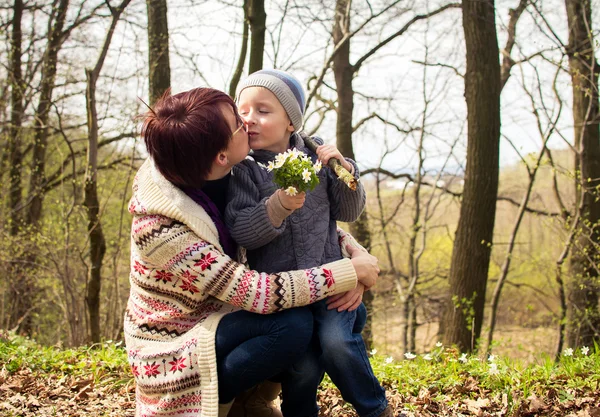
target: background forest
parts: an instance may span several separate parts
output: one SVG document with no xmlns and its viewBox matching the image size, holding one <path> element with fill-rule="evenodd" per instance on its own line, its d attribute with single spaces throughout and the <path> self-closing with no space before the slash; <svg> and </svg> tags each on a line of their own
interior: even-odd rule
<svg viewBox="0 0 600 417">
<path fill-rule="evenodd" d="M 407 352 L 428 352 L 438 341 L 467 350 L 497 351 L 528 358 L 540 352 L 557 355 L 567 347 L 592 346 L 599 341 L 600 145 L 597 54 L 600 2 L 591 0 L 469 0 L 457 4 L 446 0 L 305 1 L 283 0 L 145 0 L 1 0 L 0 5 L 0 235 L 0 325 L 48 345 L 76 346 L 122 338 L 122 317 L 128 294 L 130 217 L 127 208 L 133 176 L 146 155 L 139 137 L 140 114 L 170 87 L 176 92 L 203 85 L 233 93 L 240 78 L 263 67 L 290 70 L 304 83 L 308 99 L 304 130 L 317 134 L 359 163 L 368 194 L 368 208 L 358 222 L 346 226 L 380 261 L 382 272 L 377 288 L 366 294 L 371 326 L 364 336 L 378 350 L 398 357 Z"/>
</svg>

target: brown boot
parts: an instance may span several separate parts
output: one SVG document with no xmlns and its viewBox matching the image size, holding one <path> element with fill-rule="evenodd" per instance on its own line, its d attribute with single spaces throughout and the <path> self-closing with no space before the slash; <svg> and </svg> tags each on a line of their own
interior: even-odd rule
<svg viewBox="0 0 600 417">
<path fill-rule="evenodd" d="M 227 417 L 283 417 L 278 405 L 278 401 L 275 403 L 281 390 L 281 384 L 268 381 L 264 381 L 236 397 Z"/>
</svg>

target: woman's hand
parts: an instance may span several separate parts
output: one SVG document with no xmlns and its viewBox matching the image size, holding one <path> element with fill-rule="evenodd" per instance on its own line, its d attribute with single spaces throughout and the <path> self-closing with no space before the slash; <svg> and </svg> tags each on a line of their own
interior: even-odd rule
<svg viewBox="0 0 600 417">
<path fill-rule="evenodd" d="M 329 297 L 326 301 L 328 311 L 337 308 L 337 311 L 340 312 L 345 310 L 349 311 L 353 311 L 357 309 L 362 302 L 363 294 L 365 290 L 365 286 L 359 282 L 356 288 L 346 292 Z"/>
<path fill-rule="evenodd" d="M 276 192 L 281 204 L 285 209 L 293 211 L 302 207 L 305 201 L 306 197 L 306 192 L 300 192 L 293 196 L 286 194 L 284 190 L 278 189 Z"/>
<path fill-rule="evenodd" d="M 369 254 L 366 250 L 362 250 L 348 245 L 347 250 L 351 257 L 351 261 L 353 265 L 357 275 L 359 283 L 363 284 L 367 290 L 375 284 L 380 271 L 377 258 Z"/>
<path fill-rule="evenodd" d="M 332 145 L 321 145 L 316 148 L 316 153 L 318 157 L 321 161 L 323 165 L 327 165 L 328 161 L 332 158 L 338 159 L 341 164 L 344 168 L 350 172 L 352 172 L 353 168 L 351 164 L 345 159 L 336 146 Z"/>
</svg>

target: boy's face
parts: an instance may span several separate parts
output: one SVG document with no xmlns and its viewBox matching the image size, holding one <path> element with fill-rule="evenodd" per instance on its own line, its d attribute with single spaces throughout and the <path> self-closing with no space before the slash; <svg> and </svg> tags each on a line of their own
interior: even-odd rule
<svg viewBox="0 0 600 417">
<path fill-rule="evenodd" d="M 290 135 L 294 130 L 286 111 L 273 93 L 265 88 L 261 87 L 250 87 L 243 90 L 240 95 L 238 103 L 238 107 L 239 113 L 248 127 L 248 132 L 250 148 L 268 150 L 277 153 L 285 152 L 288 148 Z"/>
</svg>

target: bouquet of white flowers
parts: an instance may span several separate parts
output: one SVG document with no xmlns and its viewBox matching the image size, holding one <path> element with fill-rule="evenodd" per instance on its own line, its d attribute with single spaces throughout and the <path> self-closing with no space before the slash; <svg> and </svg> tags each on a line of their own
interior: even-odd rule
<svg viewBox="0 0 600 417">
<path fill-rule="evenodd" d="M 276 156 L 274 161 L 270 161 L 266 168 L 269 172 L 274 171 L 273 182 L 284 190 L 287 194 L 293 196 L 300 192 L 314 189 L 319 183 L 318 173 L 322 167 L 320 160 L 313 164 L 309 156 L 302 152 L 294 148 Z"/>
</svg>

